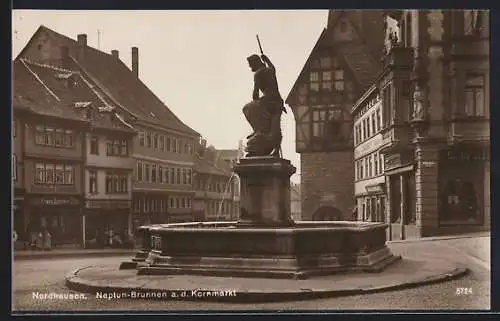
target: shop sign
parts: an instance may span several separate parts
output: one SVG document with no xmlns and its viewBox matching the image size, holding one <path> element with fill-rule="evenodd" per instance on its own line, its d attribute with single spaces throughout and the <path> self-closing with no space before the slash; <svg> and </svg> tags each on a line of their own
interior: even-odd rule
<svg viewBox="0 0 500 321">
<path fill-rule="evenodd" d="M 63 198 L 61 197 L 44 197 L 40 198 L 37 198 L 32 200 L 31 202 L 33 205 L 52 206 L 76 205 L 80 203 L 78 199 L 74 197 Z"/>
<path fill-rule="evenodd" d="M 127 200 L 115 200 L 111 201 L 105 200 L 88 200 L 90 201 L 86 201 L 86 208 L 90 208 L 111 209 L 130 209 L 131 207 L 131 202 Z"/>
<path fill-rule="evenodd" d="M 436 166 L 437 162 L 435 161 L 422 161 L 422 165 L 423 167 L 427 167 L 427 168 Z"/>
<path fill-rule="evenodd" d="M 377 193 L 384 193 L 384 184 L 377 184 L 375 185 L 367 185 L 365 188 L 367 192 L 368 193 L 372 194 Z"/>
</svg>

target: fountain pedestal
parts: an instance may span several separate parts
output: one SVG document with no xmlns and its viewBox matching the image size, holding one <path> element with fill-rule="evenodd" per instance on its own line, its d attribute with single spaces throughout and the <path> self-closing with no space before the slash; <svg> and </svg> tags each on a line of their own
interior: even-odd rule
<svg viewBox="0 0 500 321">
<path fill-rule="evenodd" d="M 280 158 L 270 157 L 253 157 L 249 158 L 244 158 L 236 165 L 234 170 L 238 175 L 240 179 L 241 192 L 240 219 L 237 226 L 242 226 L 255 227 L 259 226 L 274 227 L 284 227 L 293 225 L 290 210 L 290 177 L 295 173 L 296 169 L 288 160 Z"/>
</svg>

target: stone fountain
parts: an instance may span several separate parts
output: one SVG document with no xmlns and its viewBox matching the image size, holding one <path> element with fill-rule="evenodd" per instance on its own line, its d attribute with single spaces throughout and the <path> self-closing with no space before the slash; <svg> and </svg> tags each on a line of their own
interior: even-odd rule
<svg viewBox="0 0 500 321">
<path fill-rule="evenodd" d="M 384 223 L 339 221 L 309 222 L 295 222 L 291 219 L 290 206 L 290 177 L 297 171 L 290 161 L 281 157 L 281 114 L 286 111 L 277 88 L 274 66 L 266 56 L 251 55 L 248 59 L 251 69 L 256 72 L 254 100 L 242 109 L 254 132 L 248 137 L 246 157 L 241 159 L 234 169 L 241 182 L 241 216 L 238 222 L 207 222 L 157 225 L 141 227 L 139 231 L 142 247 L 132 261 L 122 263 L 120 269 L 135 268 L 139 275 L 177 274 L 264 278 L 306 278 L 310 276 L 349 271 L 379 272 L 401 257 L 392 254 L 386 243 L 386 230 L 388 226 Z M 264 96 L 258 97 L 258 91 L 264 92 Z"/>
</svg>

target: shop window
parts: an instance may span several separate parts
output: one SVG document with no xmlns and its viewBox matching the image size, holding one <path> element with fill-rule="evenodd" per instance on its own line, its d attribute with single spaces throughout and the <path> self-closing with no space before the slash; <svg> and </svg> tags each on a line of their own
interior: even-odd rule
<svg viewBox="0 0 500 321">
<path fill-rule="evenodd" d="M 471 220 L 475 221 L 479 215 L 479 208 L 478 199 L 475 188 L 472 182 L 468 181 L 463 181 L 456 179 L 448 181 L 440 198 L 440 206 L 441 204 L 440 217 L 443 220 L 455 220 L 464 221 Z"/>
</svg>

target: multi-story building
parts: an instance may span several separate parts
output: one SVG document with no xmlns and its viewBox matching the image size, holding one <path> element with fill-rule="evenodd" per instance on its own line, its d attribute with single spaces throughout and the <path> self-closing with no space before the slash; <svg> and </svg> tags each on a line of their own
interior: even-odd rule
<svg viewBox="0 0 500 321">
<path fill-rule="evenodd" d="M 123 122 L 118 114 L 115 114 L 113 106 L 106 105 L 106 101 L 101 101 L 99 106 L 92 102 L 86 101 L 81 103 L 86 105 L 84 108 L 91 126 L 85 136 L 85 193 L 84 228 L 86 232 L 85 240 L 92 240 L 107 235 L 118 234 L 126 237 L 132 230 L 132 214 L 131 210 L 132 192 L 132 173 L 136 163 L 132 157 L 133 151 L 133 141 L 136 131 L 129 125 Z"/>
<path fill-rule="evenodd" d="M 301 219 L 301 203 L 300 190 L 300 186 L 299 184 L 291 183 L 290 190 L 291 195 L 290 200 L 291 198 L 291 216 L 294 221 L 300 221 Z"/>
<path fill-rule="evenodd" d="M 311 220 L 314 214 L 325 209 L 341 219 L 351 219 L 354 206 L 353 196 L 354 184 L 352 121 L 350 111 L 355 100 L 369 87 L 380 71 L 380 58 L 382 54 L 384 34 L 384 17 L 381 11 L 343 10 L 330 10 L 327 27 L 321 34 L 303 68 L 286 101 L 293 111 L 296 121 L 296 151 L 300 153 L 301 165 L 301 215 L 303 220 Z M 315 215 L 315 217 L 327 217 L 324 215 Z"/>
<path fill-rule="evenodd" d="M 202 140 L 196 155 L 195 168 L 195 176 L 194 180 L 195 190 L 194 209 L 202 216 L 205 221 L 219 221 L 236 220 L 238 217 L 239 208 L 235 202 L 235 184 L 236 174 L 232 171 L 232 167 L 224 160 L 221 157 L 221 153 L 212 146 L 206 147 L 206 140 Z"/>
<path fill-rule="evenodd" d="M 192 176 L 194 145 L 199 139 L 199 134 L 181 121 L 171 111 L 139 78 L 139 55 L 137 47 L 132 47 L 132 65 L 130 70 L 120 59 L 118 50 L 114 50 L 108 54 L 91 47 L 87 43 L 87 35 L 79 34 L 76 41 L 41 25 L 19 55 L 32 61 L 57 64 L 61 62 L 61 45 L 68 48 L 68 59 L 73 69 L 78 71 L 89 80 L 90 84 L 105 96 L 109 104 L 116 107 L 115 112 L 119 112 L 121 118 L 137 130 L 138 134 L 134 140 L 133 157 L 136 162 L 132 187 L 133 226 L 145 223 L 183 220 L 190 216 L 193 195 Z"/>
<path fill-rule="evenodd" d="M 22 210 L 14 212 L 14 225 L 21 236 L 28 242 L 30 232 L 40 232 L 46 228 L 52 236 L 52 244 L 81 244 L 83 238 L 82 227 L 82 217 L 84 182 L 83 178 L 84 162 L 84 136 L 89 123 L 74 111 L 74 96 L 67 93 L 71 90 L 78 96 L 81 87 L 63 78 L 59 78 L 60 71 L 50 66 L 33 63 L 19 58 L 14 63 L 14 113 L 17 125 L 14 135 L 22 141 L 15 151 L 15 158 L 23 160 L 22 167 L 16 160 L 15 181 L 22 180 L 18 186 L 24 186 L 26 194 Z"/>
<path fill-rule="evenodd" d="M 489 140 L 489 19 L 488 11 L 472 10 L 404 10 L 387 13 L 384 65 L 384 70 L 370 89 L 366 91 L 353 108 L 355 141 L 356 187 L 359 219 L 389 222 L 389 238 L 394 239 L 429 236 L 459 231 L 488 229 L 490 225 Z"/>
<path fill-rule="evenodd" d="M 220 159 L 224 160 L 230 167 L 232 172 L 231 176 L 232 188 L 232 193 L 233 209 L 231 213 L 232 220 L 238 220 L 240 213 L 240 180 L 238 175 L 234 171 L 234 167 L 244 155 L 244 150 L 243 141 L 240 140 L 238 143 L 238 149 L 225 149 L 217 150 Z"/>
</svg>

